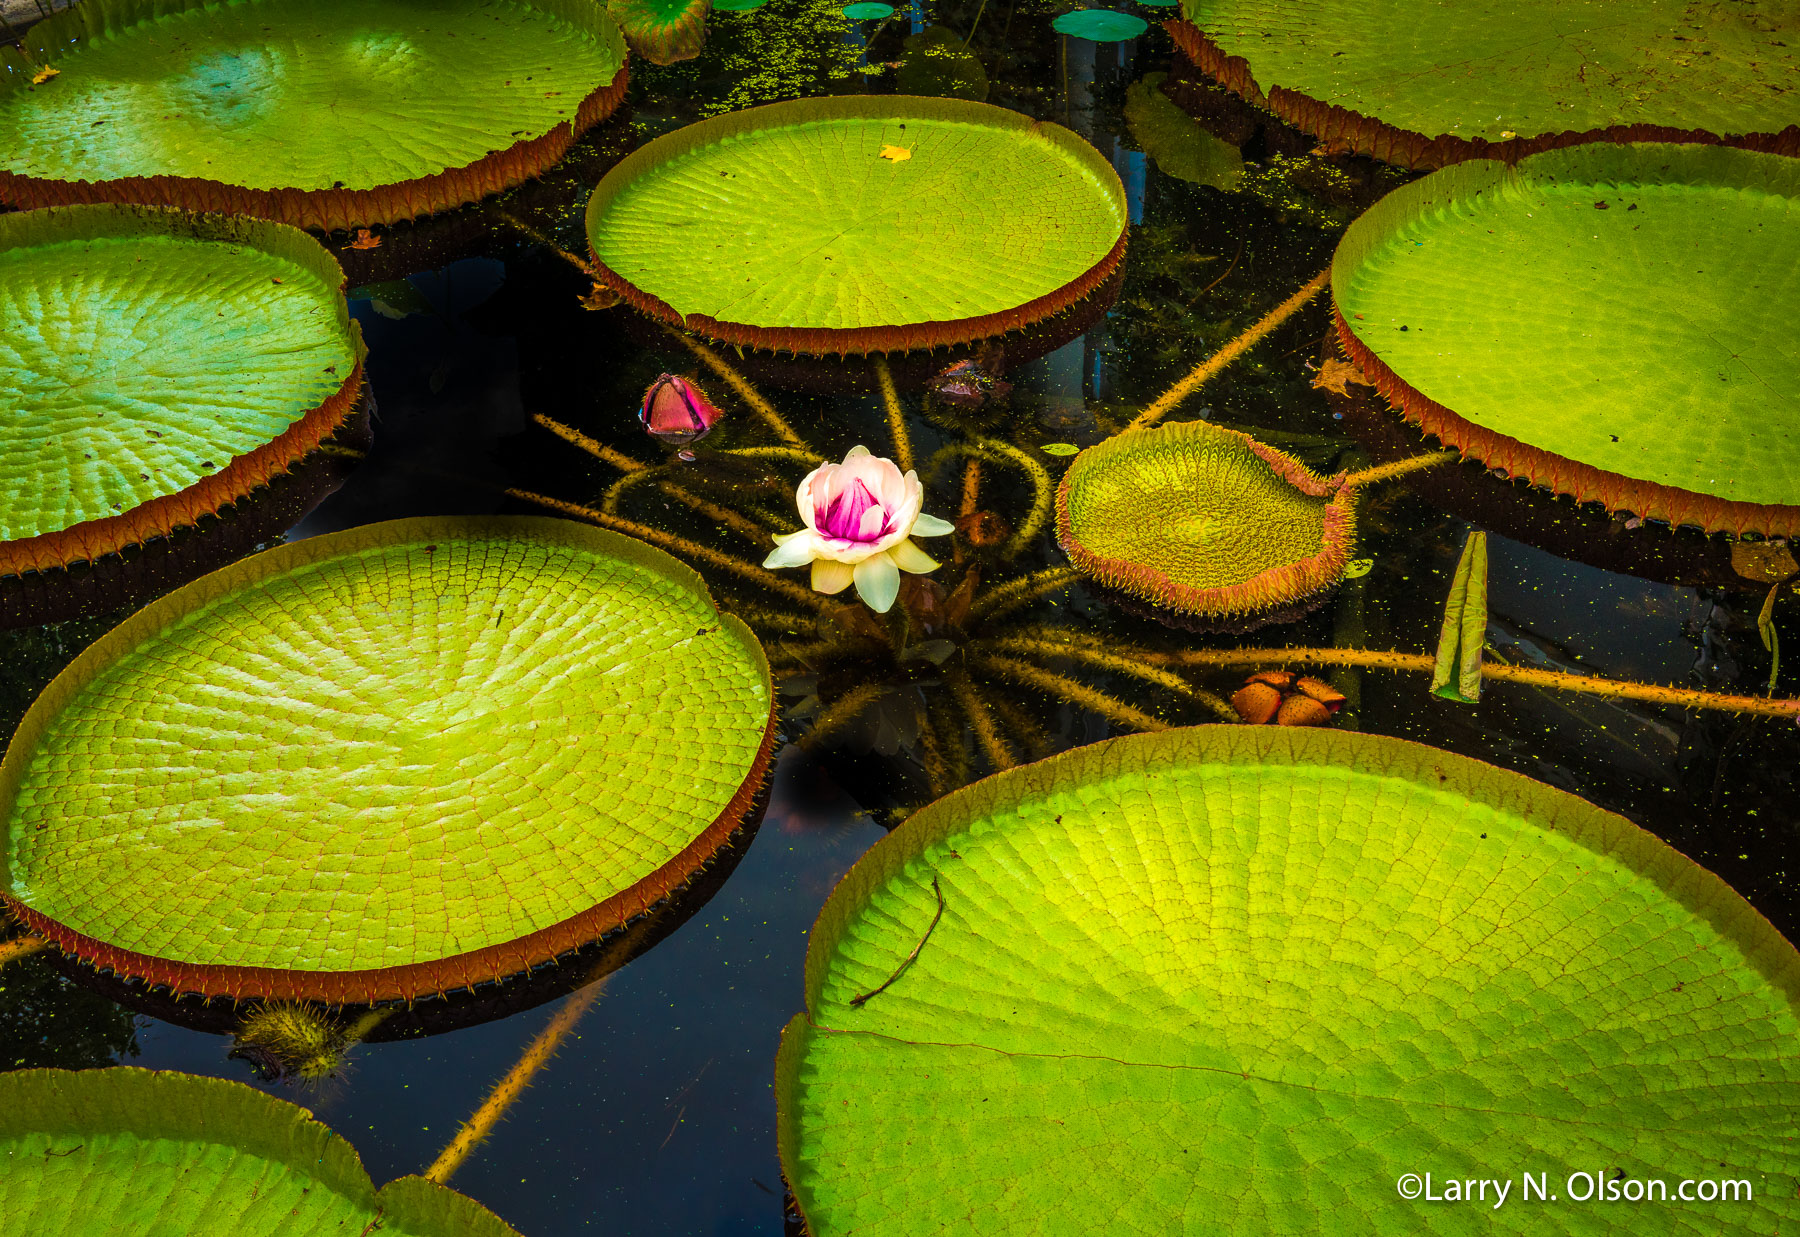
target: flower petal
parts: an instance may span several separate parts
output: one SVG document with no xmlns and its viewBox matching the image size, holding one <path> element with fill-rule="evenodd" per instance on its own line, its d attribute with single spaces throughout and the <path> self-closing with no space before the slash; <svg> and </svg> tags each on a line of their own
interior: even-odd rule
<svg viewBox="0 0 1800 1237">
<path fill-rule="evenodd" d="M 806 475 L 799 484 L 796 491 L 796 502 L 799 513 L 808 529 L 816 528 L 815 524 L 813 491 L 815 483 L 830 465 L 822 465 Z"/>
<path fill-rule="evenodd" d="M 785 537 L 761 564 L 766 568 L 780 568 L 801 566 L 813 561 L 818 557 L 818 538 L 810 529 L 801 531 Z"/>
<path fill-rule="evenodd" d="M 916 517 L 911 529 L 911 535 L 930 536 L 943 536 L 955 532 L 955 525 L 938 517 L 922 513 Z"/>
<path fill-rule="evenodd" d="M 934 570 L 940 565 L 911 541 L 903 539 L 889 549 L 888 553 L 900 570 L 916 574 L 926 573 Z"/>
<path fill-rule="evenodd" d="M 814 560 L 812 565 L 811 586 L 815 591 L 827 594 L 839 593 L 849 586 L 853 579 L 854 568 L 847 564 L 825 559 Z"/>
<path fill-rule="evenodd" d="M 854 579 L 859 596 L 875 613 L 886 613 L 892 606 L 897 596 L 900 578 L 899 571 L 889 554 L 883 553 L 872 556 L 853 567 Z"/>
</svg>

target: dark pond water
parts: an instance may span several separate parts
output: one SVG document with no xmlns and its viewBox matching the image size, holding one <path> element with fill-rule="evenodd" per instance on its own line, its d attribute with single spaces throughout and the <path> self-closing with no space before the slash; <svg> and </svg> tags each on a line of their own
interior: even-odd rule
<svg viewBox="0 0 1800 1237">
<path fill-rule="evenodd" d="M 665 70 L 636 63 L 630 104 L 541 185 L 389 236 L 382 250 L 351 254 L 377 407 L 367 459 L 350 457 L 341 487 L 284 532 L 291 540 L 403 515 L 544 511 L 521 493 L 598 507 L 621 474 L 533 420 L 547 416 L 648 464 L 670 456 L 636 426 L 636 400 L 660 371 L 697 372 L 693 354 L 625 309 L 585 310 L 586 278 L 553 250 L 582 251 L 582 192 L 620 154 L 662 132 L 730 108 L 812 94 L 954 89 L 1075 128 L 1113 161 L 1129 193 L 1133 229 L 1118 302 L 1084 334 L 1036 359 L 1008 361 L 1009 405 L 962 420 L 926 417 L 911 397 L 908 431 L 920 461 L 949 446 L 949 464 L 928 477 L 927 511 L 958 512 L 966 472 L 956 447 L 988 438 L 1023 450 L 1056 477 L 1066 461 L 1043 443 L 1093 444 L 1326 266 L 1344 223 L 1402 176 L 1363 160 L 1315 155 L 1305 140 L 1196 87 L 1183 96 L 1222 138 L 1195 180 L 1167 175 L 1126 118 L 1135 87 L 1175 66 L 1164 34 L 1106 45 L 1054 36 L 1048 5 L 1019 1 L 939 4 L 881 23 L 846 24 L 834 2 L 774 0 L 751 14 L 718 13 L 703 57 Z M 875 707 L 835 728 L 834 741 L 789 745 L 779 761 L 765 820 L 722 885 L 669 936 L 617 972 L 556 1057 L 452 1181 L 527 1234 L 775 1234 L 785 1225 L 770 1080 L 779 1029 L 798 1008 L 806 930 L 833 883 L 887 827 L 932 795 L 986 771 L 979 743 L 930 769 L 924 753 L 947 727 L 962 744 L 952 650 L 902 666 L 780 663 L 789 738 L 799 739 L 858 680 L 887 685 Z M 1467 530 L 1491 528 L 1492 643 L 1513 659 L 1648 681 L 1752 692 L 1768 681 L 1771 660 L 1756 631 L 1764 591 L 1733 581 L 1716 544 L 1649 528 L 1624 543 L 1608 520 L 1523 494 L 1468 468 L 1439 488 L 1389 486 L 1366 509 L 1361 552 L 1374 566 L 1299 623 L 1238 636 L 1173 631 L 1081 588 L 1057 592 L 996 622 L 990 636 L 1069 626 L 1138 648 L 1341 643 L 1414 651 L 1434 648 L 1447 585 Z M 1725 878 L 1793 940 L 1800 923 L 1793 887 L 1800 737 L 1792 723 L 1617 703 L 1508 684 L 1490 684 L 1478 709 L 1433 698 L 1418 675 L 1335 672 L 1352 702 L 1337 724 L 1427 742 L 1518 770 L 1625 814 Z M 359 1046 L 342 1076 L 311 1087 L 259 1082 L 225 1037 L 124 1008 L 38 956 L 0 970 L 0 1067 L 129 1063 L 251 1081 L 308 1106 L 356 1145 L 378 1182 L 424 1168 L 553 1014 L 552 1002 L 442 1034 Z M 1327 308 L 1315 301 L 1175 413 L 1245 429 L 1320 468 L 1354 466 L 1404 429 L 1331 401 L 1311 384 L 1327 338 Z M 1055 667 L 1082 690 L 1055 694 L 970 667 L 966 687 L 995 710 L 1020 756 L 1104 738 L 1133 710 L 1172 723 L 1207 721 L 1205 711 L 1145 682 L 1095 665 Z M 846 367 L 863 392 L 794 392 L 751 359 L 744 366 L 812 448 L 833 459 L 858 442 L 886 454 L 893 444 L 866 368 Z M 121 614 L 0 633 L 0 725 L 6 730 L 58 668 Z M 747 471 L 717 453 L 761 432 L 739 403 L 680 470 L 688 487 L 738 511 L 783 510 L 795 477 Z M 616 494 L 619 515 L 750 559 L 762 557 L 648 485 Z M 979 507 L 1015 530 L 1030 516 L 1026 474 L 991 453 L 982 470 Z M 1048 529 L 981 562 L 988 588 L 1064 562 Z M 711 575 L 723 601 L 776 629 L 782 604 L 728 573 Z M 972 28 L 968 58 L 926 60 L 922 47 Z M 1800 651 L 1799 605 L 1776 611 L 1780 641 Z M 1228 695 L 1243 670 L 1201 680 Z"/>
</svg>

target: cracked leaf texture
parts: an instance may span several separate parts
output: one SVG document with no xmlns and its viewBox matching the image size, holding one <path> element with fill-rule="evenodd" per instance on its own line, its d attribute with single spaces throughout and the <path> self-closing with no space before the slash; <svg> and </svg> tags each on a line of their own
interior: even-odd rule
<svg viewBox="0 0 1800 1237">
<path fill-rule="evenodd" d="M 1325 517 L 1332 498 L 1303 493 L 1251 449 L 1241 434 L 1213 431 L 1207 424 L 1179 424 L 1158 431 L 1122 436 L 1092 449 L 1070 469 L 1067 503 L 1072 534 L 1087 553 L 1118 562 L 1151 566 L 1179 585 L 1194 589 L 1227 587 L 1317 555 L 1324 549 Z"/>
<path fill-rule="evenodd" d="M 1093 268 L 1110 253 L 1125 229 L 1124 205 L 1091 148 L 1058 128 L 1022 126 L 1014 114 L 982 105 L 903 97 L 826 102 L 824 109 L 864 108 L 866 115 L 821 113 L 820 100 L 774 105 L 740 114 L 708 141 L 678 131 L 611 174 L 617 186 L 588 225 L 594 253 L 607 267 L 680 313 L 757 327 L 848 329 L 953 321 L 1009 311 L 1056 292 Z M 881 156 L 884 146 L 909 152 L 904 160 Z"/>
<path fill-rule="evenodd" d="M 1767 504 L 1800 504 L 1800 209 L 1800 160 L 1713 147 L 1643 144 L 1581 147 L 1527 157 L 1511 172 L 1489 160 L 1442 170 L 1389 196 L 1347 232 L 1333 265 L 1333 295 L 1355 335 L 1412 388 L 1484 429 L 1608 472 L 1729 500 Z"/>
<path fill-rule="evenodd" d="M 1430 138 L 1445 135 L 1490 141 L 1635 124 L 1704 129 L 1719 136 L 1778 131 L 1800 121 L 1800 44 L 1792 36 L 1800 17 L 1798 0 L 1740 0 L 1730 3 L 1693 3 L 1688 0 L 1512 0 L 1504 4 L 1426 2 L 1422 0 L 1184 0 L 1182 13 L 1228 55 L 1243 57 L 1263 91 L 1280 86 Z"/>
<path fill-rule="evenodd" d="M 0 1075 L 0 1237 L 94 1237 L 99 1234 L 142 1234 L 152 1237 L 267 1237 L 295 1233 L 391 1233 L 398 1237 L 518 1237 L 511 1228 L 471 1199 L 417 1177 L 402 1178 L 377 1192 L 353 1148 L 301 1108 L 232 1081 L 123 1067 L 92 1071 L 26 1070 Z"/>
<path fill-rule="evenodd" d="M 9 893 L 27 907 L 115 948 L 190 964 L 343 972 L 428 963 L 540 932 L 652 877 L 723 815 L 755 765 L 771 709 L 765 660 L 746 628 L 720 615 L 691 571 L 637 542 L 563 521 L 519 517 L 398 521 L 298 543 L 261 555 L 177 592 L 92 649 L 45 692 L 0 771 Z"/>
<path fill-rule="evenodd" d="M 371 189 L 459 168 L 573 121 L 582 98 L 611 81 L 623 63 L 618 52 L 568 23 L 518 0 L 243 0 L 157 15 L 155 4 L 142 0 L 144 15 L 56 59 L 60 74 L 50 86 L 0 93 L 0 168 L 43 179 L 98 181 L 137 176 L 175 175 L 258 189 Z"/>
<path fill-rule="evenodd" d="M 821 913 L 808 954 L 807 1006 L 785 1033 L 777 1075 L 783 1162 L 814 1237 L 961 1234 L 1643 1233 L 1788 1233 L 1800 1217 L 1790 1170 L 1800 1099 L 1796 1006 L 1800 956 L 1726 886 L 1627 821 L 1519 776 L 1415 744 L 1353 733 L 1205 727 L 1113 740 L 986 780 L 925 808 L 861 860 Z M 1558 1195 L 1569 1173 L 1622 1170 L 1635 1177 L 1750 1179 L 1754 1200 L 1706 1205 L 1520 1203 L 1519 1172 L 1545 1172 Z M 1512 1176 L 1513 1202 L 1498 1209 L 1403 1201 L 1395 1189 L 1403 1172 L 1435 1179 Z M 884 983 L 925 935 L 935 909 L 934 876 L 944 893 L 943 919 L 892 985 L 857 1008 L 851 999 Z"/>
<path fill-rule="evenodd" d="M 291 257 L 254 247 L 183 235 L 167 216 L 101 206 L 15 216 L 0 223 L 0 542 L 53 533 L 181 491 L 277 437 L 339 390 L 359 359 L 339 286 Z"/>
</svg>

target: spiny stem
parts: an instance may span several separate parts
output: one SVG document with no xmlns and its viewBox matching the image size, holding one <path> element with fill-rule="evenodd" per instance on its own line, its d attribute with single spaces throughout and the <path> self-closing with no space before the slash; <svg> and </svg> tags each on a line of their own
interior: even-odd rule
<svg viewBox="0 0 1800 1237">
<path fill-rule="evenodd" d="M 765 550 L 769 547 L 771 530 L 736 512 L 705 499 L 661 475 L 669 466 L 661 465 L 624 475 L 607 488 L 602 497 L 601 511 L 610 516 L 615 516 L 625 489 L 648 482 L 665 495 L 674 499 L 719 525 L 730 529 Z"/>
<path fill-rule="evenodd" d="M 591 278 L 597 278 L 596 271 L 589 262 L 561 248 L 548 236 L 501 208 L 494 208 L 494 212 L 502 222 L 521 232 L 535 242 L 545 247 L 562 259 Z"/>
<path fill-rule="evenodd" d="M 966 518 L 973 515 L 979 508 L 979 490 L 981 478 L 981 461 L 979 457 L 971 457 L 967 462 L 962 479 L 961 498 L 959 508 L 959 518 Z"/>
<path fill-rule="evenodd" d="M 48 939 L 33 935 L 25 935 L 0 943 L 0 966 L 19 959 L 25 958 L 50 947 L 51 943 Z"/>
<path fill-rule="evenodd" d="M 507 488 L 502 491 L 505 495 L 551 509 L 648 542 L 678 555 L 684 555 L 743 577 L 805 608 L 817 610 L 823 605 L 822 600 L 809 589 L 778 576 L 764 568 L 681 537 L 588 507 L 517 488 Z"/>
<path fill-rule="evenodd" d="M 496 1084 L 483 1103 L 466 1122 L 423 1175 L 432 1182 L 443 1185 L 493 1129 L 538 1072 L 554 1054 L 561 1042 L 604 990 L 605 980 L 598 980 L 570 995 L 545 1028 L 531 1041 L 518 1061 Z"/>
<path fill-rule="evenodd" d="M 664 330 L 692 351 L 700 361 L 727 382 L 740 398 L 789 446 L 804 450 L 806 445 L 769 401 L 762 396 L 739 371 L 711 348 L 687 333 L 665 324 Z"/>
<path fill-rule="evenodd" d="M 1053 503 L 1053 487 L 1047 470 L 1023 451 L 1000 440 L 983 438 L 971 443 L 951 443 L 939 449 L 927 463 L 926 474 L 935 474 L 946 460 L 959 456 L 975 460 L 986 459 L 1010 462 L 1025 473 L 1034 490 L 1033 505 L 1002 551 L 1004 557 L 1014 557 L 1030 544 L 1048 518 Z M 967 477 L 965 473 L 965 504 L 969 490 Z"/>
<path fill-rule="evenodd" d="M 595 440 L 578 430 L 543 414 L 533 414 L 531 420 L 606 463 L 628 474 L 646 470 L 649 466 Z"/>
<path fill-rule="evenodd" d="M 1245 353 L 1292 316 L 1328 285 L 1330 274 L 1329 267 L 1310 280 L 1299 290 L 1209 358 L 1198 365 L 1143 411 L 1126 428 L 1131 430 L 1148 428 L 1156 424 L 1190 395 Z"/>
<path fill-rule="evenodd" d="M 729 450 L 725 454 L 754 458 L 787 459 L 810 466 L 816 466 L 824 462 L 823 457 L 812 451 L 800 448 L 768 445 L 764 446 L 742 447 Z"/>
<path fill-rule="evenodd" d="M 1010 748 L 996 729 L 988 710 L 978 696 L 966 671 L 957 666 L 947 672 L 945 678 L 958 705 L 967 717 L 978 742 L 992 769 L 997 772 L 1017 766 L 1017 760 Z"/>
<path fill-rule="evenodd" d="M 1168 729 L 1168 724 L 1140 711 L 1108 694 L 1089 687 L 1065 676 L 1055 674 L 1015 659 L 994 654 L 971 654 L 978 665 L 1004 677 L 1063 699 L 1137 730 L 1158 731 Z"/>
<path fill-rule="evenodd" d="M 905 415 L 888 365 L 884 357 L 878 355 L 871 358 L 880 388 L 894 451 L 894 460 L 902 473 L 912 471 L 914 466 L 911 442 L 905 421 Z"/>
<path fill-rule="evenodd" d="M 1112 649 L 1103 649 L 1055 640 L 1016 635 L 981 640 L 972 646 L 1002 652 L 1062 659 L 1085 664 L 1095 668 L 1135 677 L 1202 704 L 1224 720 L 1235 722 L 1240 719 L 1227 702 L 1213 693 L 1196 687 L 1177 675 L 1145 663 L 1142 658 L 1149 651 L 1125 646 Z"/>
<path fill-rule="evenodd" d="M 1777 700 L 1647 684 L 1485 661 L 1481 664 L 1482 677 L 1499 681 L 1510 681 L 1610 698 L 1631 699 L 1650 703 L 1800 720 L 1800 700 Z M 1355 666 L 1399 671 L 1432 672 L 1436 660 L 1428 654 L 1373 650 L 1301 647 L 1285 648 L 1222 650 L 1199 649 L 1153 656 L 1158 663 L 1168 665 L 1248 666 L 1300 664 Z"/>
<path fill-rule="evenodd" d="M 1443 451 L 1414 456 L 1350 473 L 1344 479 L 1345 488 L 1358 488 L 1381 483 L 1427 468 L 1458 460 L 1460 456 L 1456 451 Z"/>
<path fill-rule="evenodd" d="M 1059 567 L 1042 570 L 1017 579 L 979 595 L 971 608 L 971 620 L 989 621 L 1036 601 L 1047 595 L 1070 587 L 1080 581 L 1081 574 L 1072 567 Z"/>
<path fill-rule="evenodd" d="M 861 716 L 879 697 L 885 686 L 879 683 L 863 683 L 852 689 L 825 708 L 818 716 L 812 728 L 803 741 L 803 746 L 810 749 L 820 746 L 827 739 Z"/>
<path fill-rule="evenodd" d="M 1042 727 L 1028 715 L 1024 708 L 997 691 L 984 693 L 989 704 L 1000 717 L 1009 731 L 1020 739 L 1032 759 L 1039 759 L 1048 754 L 1051 748 L 1050 738 Z"/>
</svg>

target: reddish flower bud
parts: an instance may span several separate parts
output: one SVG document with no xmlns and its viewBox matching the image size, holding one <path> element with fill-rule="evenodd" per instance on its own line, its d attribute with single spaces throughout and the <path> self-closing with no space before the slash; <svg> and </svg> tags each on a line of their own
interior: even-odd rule
<svg viewBox="0 0 1800 1237">
<path fill-rule="evenodd" d="M 647 432 L 666 443 L 679 446 L 704 437 L 715 425 L 721 414 L 706 398 L 697 386 L 680 377 L 664 373 L 646 391 L 640 411 L 640 420 Z"/>
</svg>

